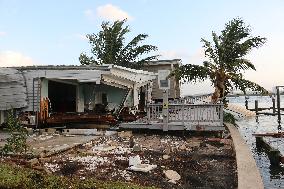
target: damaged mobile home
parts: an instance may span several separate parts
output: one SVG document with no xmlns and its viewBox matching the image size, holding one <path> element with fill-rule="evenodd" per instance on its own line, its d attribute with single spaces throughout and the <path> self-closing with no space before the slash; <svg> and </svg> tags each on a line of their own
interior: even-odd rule
<svg viewBox="0 0 284 189">
<path fill-rule="evenodd" d="M 172 130 L 224 130 L 223 121 L 223 104 L 201 103 L 192 103 L 180 98 L 180 92 L 179 83 L 173 78 L 168 79 L 168 74 L 181 64 L 179 59 L 153 62 L 150 62 L 144 66 L 144 70 L 139 70 L 127 68 L 115 65 L 89 66 L 34 66 L 14 68 L 0 68 L 0 123 L 4 122 L 8 109 L 16 109 L 22 124 L 37 126 L 62 126 L 90 128 L 103 125 L 117 125 L 118 122 L 120 128 L 131 129 L 157 129 L 165 131 Z"/>
<path fill-rule="evenodd" d="M 0 68 L 0 94 L 1 98 L 0 102 L 1 122 L 5 120 L 6 111 L 12 108 L 24 113 L 21 117 L 23 123 L 34 125 L 39 124 L 57 124 L 83 122 L 89 123 L 110 124 L 115 124 L 116 120 L 113 114 L 123 114 L 124 110 L 129 115 L 129 111 L 134 113 L 143 112 L 146 102 L 151 101 L 151 94 L 152 80 L 156 78 L 155 73 L 140 70 L 136 70 L 114 65 L 104 65 L 102 66 L 34 66 L 14 68 Z"/>
</svg>

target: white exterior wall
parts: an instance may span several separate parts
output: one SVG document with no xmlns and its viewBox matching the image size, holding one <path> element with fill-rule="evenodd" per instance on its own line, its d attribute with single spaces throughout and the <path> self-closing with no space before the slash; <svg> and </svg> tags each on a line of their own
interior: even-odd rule
<svg viewBox="0 0 284 189">
<path fill-rule="evenodd" d="M 83 86 L 81 85 L 77 85 L 76 89 L 77 95 L 76 94 L 77 98 L 76 102 L 77 104 L 77 112 L 84 112 L 84 99 Z"/>
<path fill-rule="evenodd" d="M 49 97 L 48 96 L 48 80 L 46 79 L 42 79 L 41 84 L 41 98 Z"/>
</svg>

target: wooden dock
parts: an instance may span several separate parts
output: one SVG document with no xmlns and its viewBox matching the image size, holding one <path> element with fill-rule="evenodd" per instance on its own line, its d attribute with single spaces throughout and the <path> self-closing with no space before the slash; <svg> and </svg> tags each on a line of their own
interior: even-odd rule
<svg viewBox="0 0 284 189">
<path fill-rule="evenodd" d="M 147 104 L 147 116 L 134 122 L 122 123 L 120 124 L 120 128 L 129 129 L 153 129 L 166 131 L 173 130 L 184 130 L 207 131 L 221 131 L 225 130 L 223 123 L 223 104 L 162 104 Z"/>
</svg>

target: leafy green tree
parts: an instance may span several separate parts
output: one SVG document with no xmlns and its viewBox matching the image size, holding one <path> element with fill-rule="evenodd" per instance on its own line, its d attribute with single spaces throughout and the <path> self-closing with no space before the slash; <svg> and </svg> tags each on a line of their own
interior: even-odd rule
<svg viewBox="0 0 284 189">
<path fill-rule="evenodd" d="M 138 68 L 142 66 L 146 61 L 157 59 L 157 55 L 141 58 L 141 56 L 151 52 L 152 51 L 156 51 L 158 47 L 151 45 L 139 45 L 139 43 L 145 40 L 149 36 L 146 34 L 140 34 L 133 38 L 129 43 L 125 45 L 125 38 L 126 34 L 130 32 L 129 26 L 124 26 L 126 20 L 116 21 L 110 25 L 110 22 L 104 22 L 101 24 L 102 30 L 95 34 L 89 34 L 86 36 L 89 40 L 91 47 L 91 51 L 94 56 L 89 57 L 85 53 L 81 53 L 79 59 L 81 64 L 86 65 L 93 64 L 97 65 L 106 64 L 115 64 L 121 66 L 133 68 Z"/>
<path fill-rule="evenodd" d="M 243 73 L 247 70 L 256 70 L 254 65 L 247 59 L 244 57 L 254 48 L 258 48 L 266 42 L 266 38 L 260 37 L 259 36 L 255 37 L 251 36 L 251 30 L 249 26 L 245 25 L 244 21 L 239 18 L 235 18 L 226 24 L 224 29 L 219 36 L 214 32 L 212 32 L 213 42 L 202 39 L 201 40 L 205 49 L 205 56 L 208 60 L 203 62 L 203 65 L 199 65 L 187 64 L 180 67 L 170 74 L 175 77 L 184 82 L 195 82 L 202 81 L 209 79 L 214 87 L 215 90 L 212 96 L 212 102 L 217 102 L 220 98 L 224 100 L 229 91 L 233 89 L 239 89 L 245 93 L 247 89 L 249 89 L 263 93 L 268 93 L 266 89 L 251 81 L 244 79 Z"/>
<path fill-rule="evenodd" d="M 6 154 L 10 152 L 14 153 L 15 154 L 21 154 L 27 151 L 28 146 L 26 142 L 27 138 L 27 130 L 20 124 L 18 119 L 14 117 L 13 112 L 13 110 L 8 111 L 7 126 L 10 136 L 7 140 L 7 142 L 4 146 L 3 149 L 0 150 L 0 154 Z"/>
</svg>

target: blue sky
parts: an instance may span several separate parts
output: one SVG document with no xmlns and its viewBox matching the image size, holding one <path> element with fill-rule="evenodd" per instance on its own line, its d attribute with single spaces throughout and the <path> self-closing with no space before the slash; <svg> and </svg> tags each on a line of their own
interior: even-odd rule
<svg viewBox="0 0 284 189">
<path fill-rule="evenodd" d="M 101 22 L 105 20 L 113 20 L 127 18 L 131 29 L 130 38 L 140 33 L 146 33 L 150 36 L 145 42 L 158 46 L 161 59 L 169 59 L 178 58 L 182 59 L 183 64 L 187 63 L 200 64 L 204 58 L 200 38 L 211 40 L 211 32 L 215 30 L 218 34 L 224 27 L 225 23 L 236 17 L 240 17 L 251 26 L 253 34 L 267 37 L 267 43 L 259 49 L 252 51 L 248 57 L 256 66 L 258 72 L 250 72 L 246 73 L 247 78 L 259 83 L 268 89 L 275 85 L 283 85 L 284 79 L 283 69 L 284 65 L 283 51 L 284 37 L 284 0 L 241 0 L 237 1 L 219 0 L 203 0 L 199 1 L 181 0 L 172 1 L 158 0 L 115 0 L 111 1 L 99 0 L 85 0 L 81 1 L 59 0 L 40 1 L 36 0 L 0 0 L 0 66 L 12 66 L 38 64 L 51 64 L 55 65 L 68 64 L 79 64 L 78 58 L 81 52 L 88 52 L 90 48 L 88 42 L 84 36 L 89 33 L 97 33 L 100 29 Z M 183 94 L 210 92 L 209 83 L 199 85 L 184 85 Z"/>
</svg>

